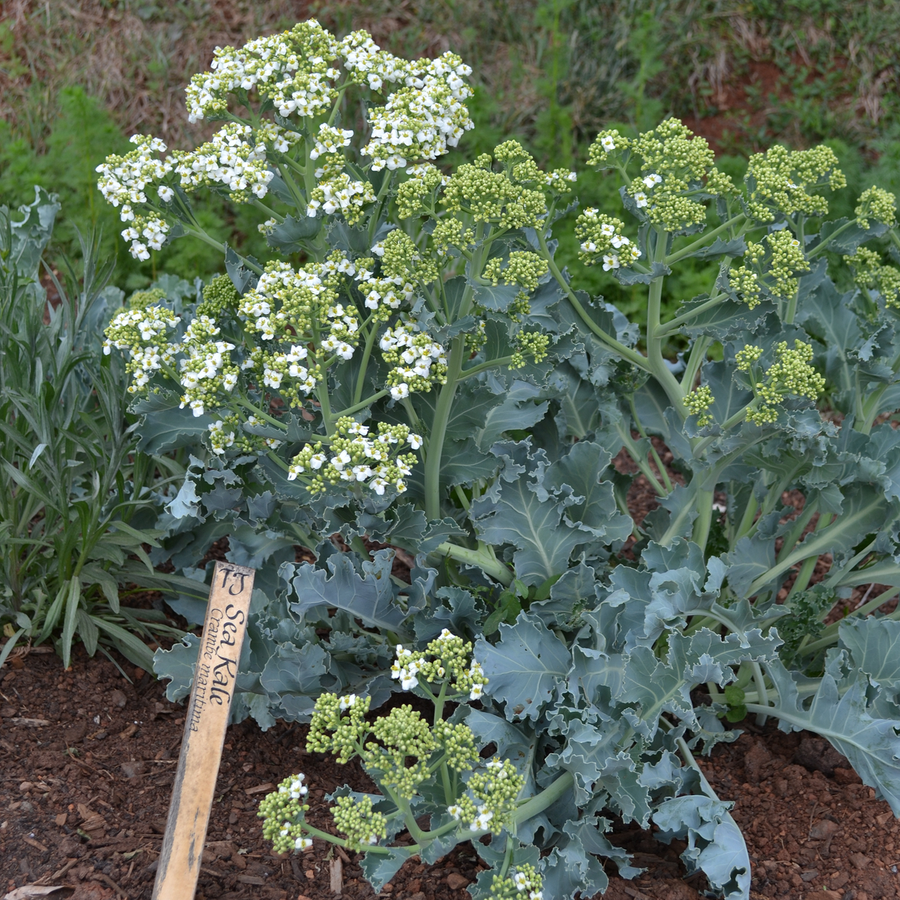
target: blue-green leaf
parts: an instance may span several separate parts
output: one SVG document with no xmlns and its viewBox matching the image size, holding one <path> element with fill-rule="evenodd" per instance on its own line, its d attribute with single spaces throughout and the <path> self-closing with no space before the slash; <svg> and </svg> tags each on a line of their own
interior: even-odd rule
<svg viewBox="0 0 900 900">
<path fill-rule="evenodd" d="M 482 639 L 477 642 L 475 654 L 490 681 L 488 691 L 497 700 L 506 704 L 505 713 L 508 719 L 523 718 L 536 718 L 549 701 L 571 666 L 571 656 L 565 645 L 535 616 L 521 614 L 514 625 L 500 624 L 501 640 L 494 646 Z"/>
</svg>

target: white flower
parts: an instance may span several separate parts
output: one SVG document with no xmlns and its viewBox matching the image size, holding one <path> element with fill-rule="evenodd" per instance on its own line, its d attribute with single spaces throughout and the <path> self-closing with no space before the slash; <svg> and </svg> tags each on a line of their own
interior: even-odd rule
<svg viewBox="0 0 900 900">
<path fill-rule="evenodd" d="M 344 710 L 348 709 L 354 705 L 357 701 L 357 695 L 351 694 L 340 698 L 339 705 L 340 710 Z"/>
<path fill-rule="evenodd" d="M 159 196 L 162 201 L 167 202 L 171 200 L 174 195 L 174 191 L 169 187 L 165 185 L 160 185 L 157 190 Z"/>
<path fill-rule="evenodd" d="M 601 138 L 601 145 L 603 149 L 607 152 L 611 152 L 615 150 L 615 142 L 614 138 L 610 135 L 606 135 Z"/>
<path fill-rule="evenodd" d="M 638 208 L 645 208 L 648 204 L 648 197 L 643 191 L 639 191 L 634 194 L 634 199 L 635 203 Z"/>
<path fill-rule="evenodd" d="M 308 849 L 313 846 L 313 841 L 309 838 L 298 837 L 295 841 L 294 846 L 296 850 L 300 851 Z"/>
</svg>

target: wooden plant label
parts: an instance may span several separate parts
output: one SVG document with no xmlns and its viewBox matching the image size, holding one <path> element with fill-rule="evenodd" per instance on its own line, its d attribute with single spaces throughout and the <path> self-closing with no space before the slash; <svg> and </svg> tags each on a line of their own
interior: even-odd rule
<svg viewBox="0 0 900 900">
<path fill-rule="evenodd" d="M 158 863 L 152 898 L 156 900 L 190 900 L 195 893 L 238 668 L 255 573 L 253 569 L 217 561 L 215 568 L 190 699 L 163 844 Z"/>
</svg>

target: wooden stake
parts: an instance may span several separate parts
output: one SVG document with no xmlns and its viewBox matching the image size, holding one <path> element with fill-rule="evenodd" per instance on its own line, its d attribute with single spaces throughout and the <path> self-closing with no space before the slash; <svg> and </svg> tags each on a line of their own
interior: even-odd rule
<svg viewBox="0 0 900 900">
<path fill-rule="evenodd" d="M 191 900 L 195 893 L 238 668 L 255 574 L 253 569 L 217 561 L 203 630 L 165 833 L 152 896 L 153 900 Z"/>
</svg>

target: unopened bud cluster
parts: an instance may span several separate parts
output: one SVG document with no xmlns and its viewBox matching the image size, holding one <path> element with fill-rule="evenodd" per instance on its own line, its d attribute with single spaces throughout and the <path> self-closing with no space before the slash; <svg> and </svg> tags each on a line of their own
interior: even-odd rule
<svg viewBox="0 0 900 900">
<path fill-rule="evenodd" d="M 283 780 L 276 791 L 269 794 L 260 802 L 258 816 L 263 819 L 262 829 L 264 838 L 272 842 L 274 853 L 305 850 L 312 846 L 312 841 L 304 836 L 303 825 L 305 814 L 310 807 L 303 801 L 308 793 L 304 774 L 296 774 Z"/>
<path fill-rule="evenodd" d="M 760 243 L 749 242 L 744 257 L 744 264 L 729 271 L 729 281 L 733 290 L 741 296 L 750 309 L 755 308 L 767 293 L 777 299 L 786 301 L 793 297 L 799 286 L 799 276 L 809 271 L 810 267 L 799 241 L 786 229 L 768 233 Z"/>
<path fill-rule="evenodd" d="M 632 179 L 626 190 L 635 206 L 653 224 L 675 232 L 701 225 L 706 222 L 706 207 L 693 196 L 701 190 L 708 195 L 733 194 L 735 189 L 729 177 L 715 168 L 713 153 L 704 139 L 695 135 L 678 119 L 670 118 L 632 141 L 612 129 L 600 133 L 589 151 L 588 163 L 602 169 L 617 165 L 624 166 L 632 156 L 641 160 L 641 175 Z"/>
<path fill-rule="evenodd" d="M 468 792 L 448 809 L 451 816 L 465 824 L 470 832 L 498 832 L 511 823 L 519 795 L 525 783 L 525 779 L 510 761 L 494 758 L 486 763 L 484 768 L 472 773 L 467 783 Z"/>
<path fill-rule="evenodd" d="M 747 420 L 758 425 L 773 423 L 778 419 L 778 407 L 786 397 L 800 397 L 815 401 L 824 389 L 826 380 L 812 367 L 813 351 L 811 346 L 795 339 L 793 349 L 789 349 L 786 341 L 779 342 L 775 347 L 775 362 L 761 373 L 757 372 L 754 365 L 763 355 L 763 349 L 753 345 L 748 345 L 736 355 L 737 370 L 750 373 L 750 385 L 755 397 L 747 413 Z"/>
<path fill-rule="evenodd" d="M 861 246 L 853 256 L 844 257 L 854 270 L 854 279 L 860 287 L 876 291 L 881 294 L 886 306 L 895 309 L 900 309 L 900 270 L 893 266 L 883 264 L 880 256 L 877 252 Z"/>
<path fill-rule="evenodd" d="M 827 185 L 832 191 L 846 186 L 846 180 L 839 168 L 837 157 L 829 147 L 822 145 L 807 150 L 791 151 L 780 145 L 775 145 L 763 154 L 755 154 L 750 157 L 746 178 L 750 189 L 747 205 L 748 213 L 758 221 L 765 223 L 774 222 L 777 216 L 790 216 L 800 213 L 807 216 L 822 216 L 828 212 L 827 200 L 814 192 Z"/>
<path fill-rule="evenodd" d="M 485 900 L 543 900 L 542 885 L 542 877 L 532 865 L 521 865 L 515 868 L 514 874 L 507 877 L 494 876 Z"/>
<path fill-rule="evenodd" d="M 697 426 L 704 427 L 712 423 L 714 417 L 708 412 L 714 401 L 711 390 L 708 386 L 704 385 L 694 389 L 693 391 L 686 395 L 683 401 L 685 407 L 690 414 L 697 416 Z"/>
</svg>

